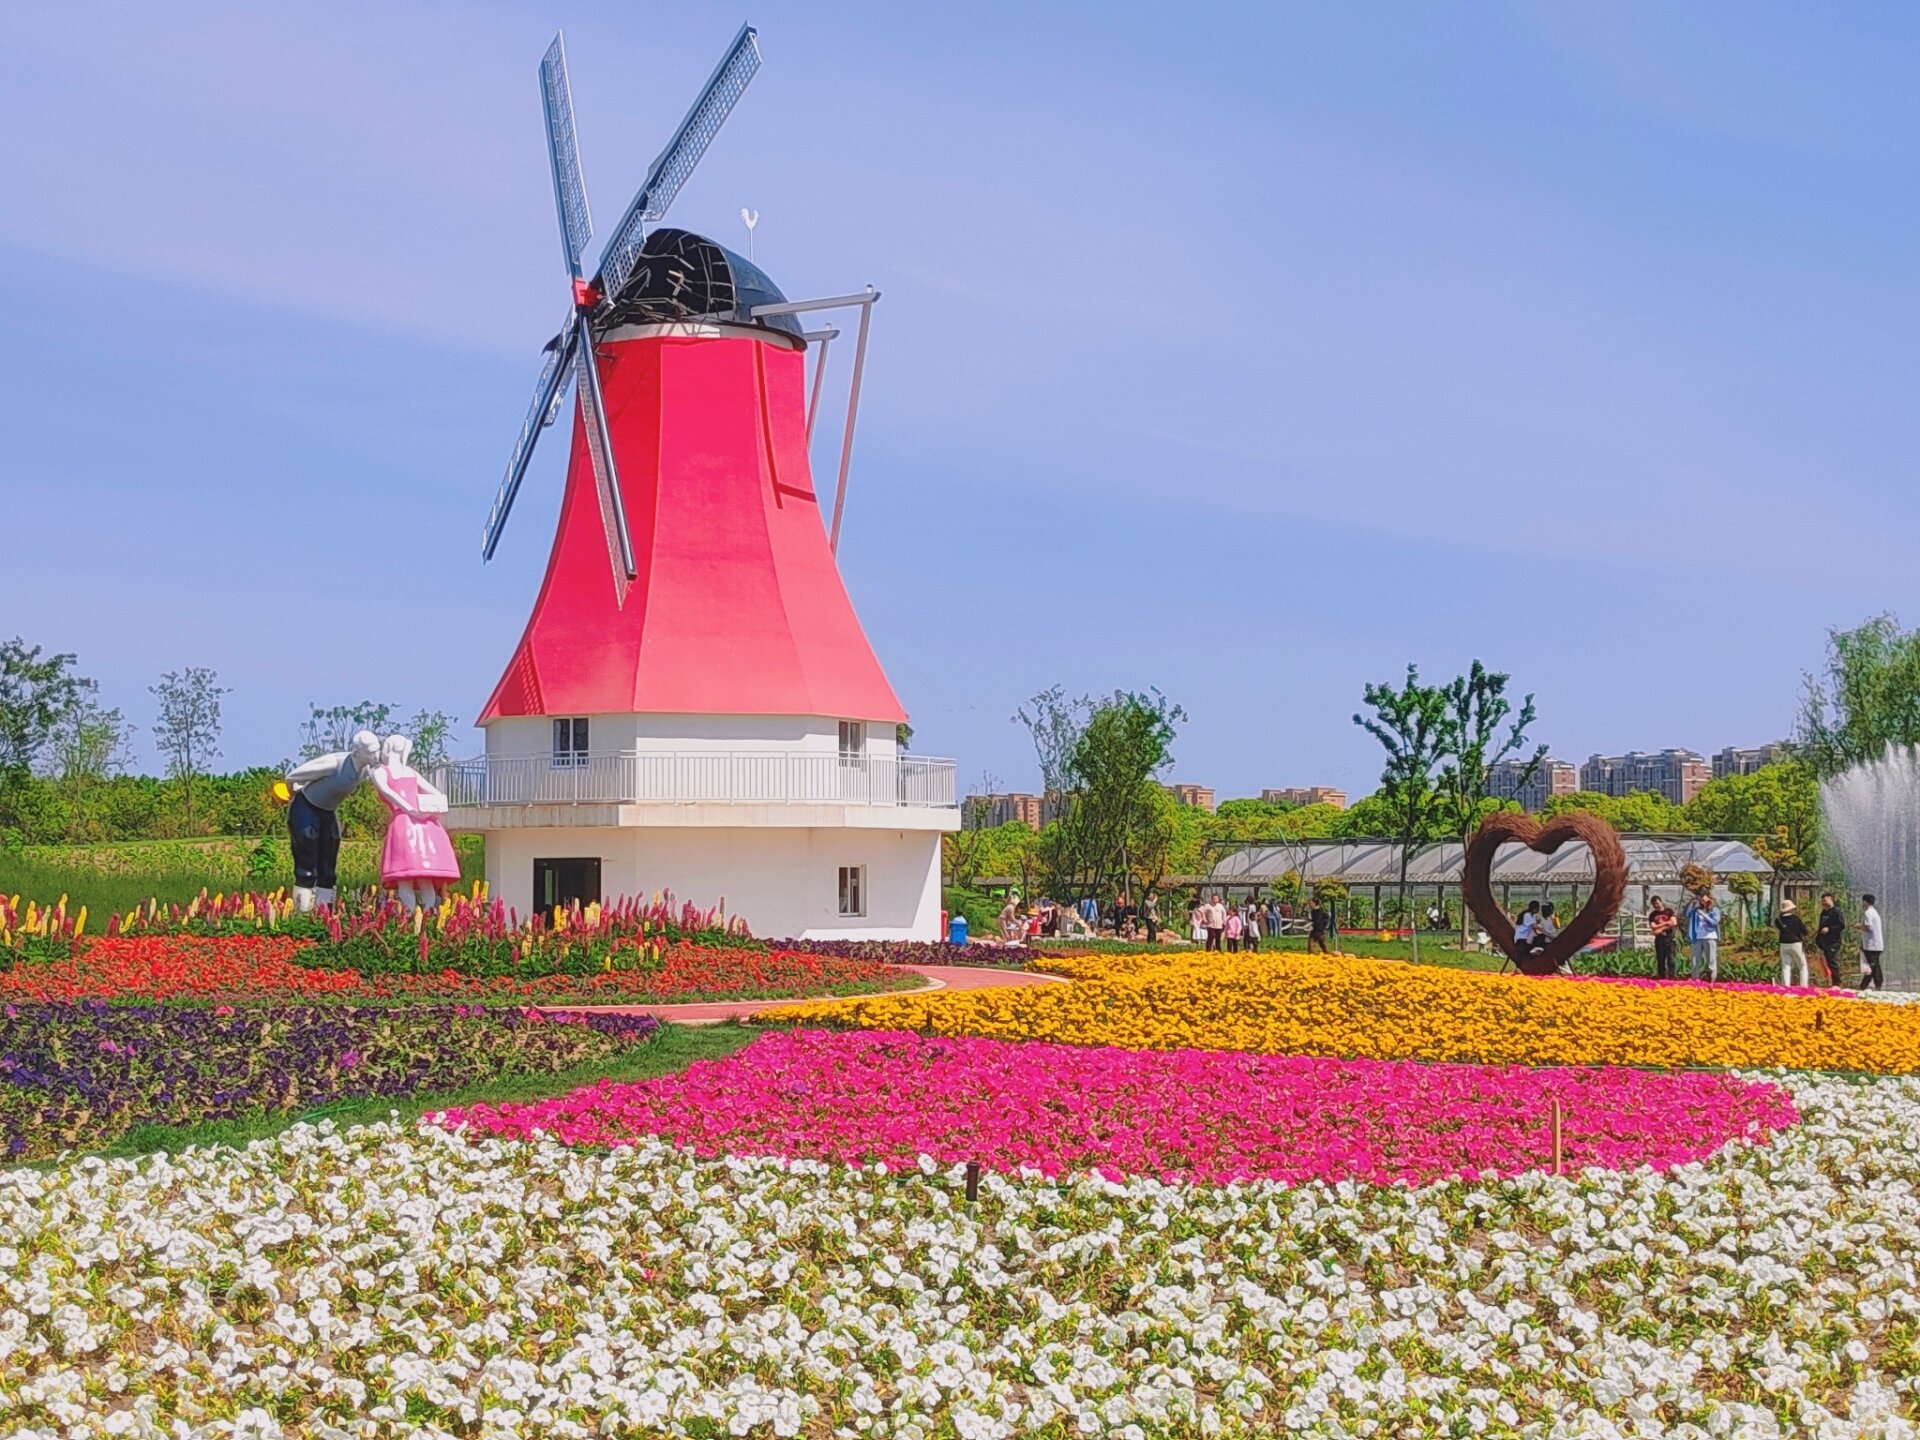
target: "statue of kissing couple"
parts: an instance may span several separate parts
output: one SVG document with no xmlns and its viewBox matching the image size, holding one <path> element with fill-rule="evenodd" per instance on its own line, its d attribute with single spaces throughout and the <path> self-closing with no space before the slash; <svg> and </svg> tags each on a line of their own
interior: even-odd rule
<svg viewBox="0 0 1920 1440">
<path fill-rule="evenodd" d="M 445 795 L 409 764 L 413 742 L 398 733 L 383 740 L 364 729 L 353 736 L 349 749 L 305 760 L 285 777 L 289 792 L 288 828 L 295 869 L 295 907 L 303 912 L 335 902 L 340 834 L 338 808 L 363 781 L 370 781 L 391 813 L 381 855 L 381 881 L 407 910 L 438 907 L 445 887 L 461 878 L 458 860 L 441 818 L 448 806 Z"/>
</svg>

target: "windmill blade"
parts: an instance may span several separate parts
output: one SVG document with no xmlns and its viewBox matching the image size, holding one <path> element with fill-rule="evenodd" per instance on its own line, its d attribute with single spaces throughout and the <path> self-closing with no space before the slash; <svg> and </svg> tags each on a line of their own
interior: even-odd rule
<svg viewBox="0 0 1920 1440">
<path fill-rule="evenodd" d="M 542 421 L 542 429 L 553 425 L 567 396 L 576 369 L 570 356 L 562 371 L 560 382 L 555 388 L 551 402 Z"/>
<path fill-rule="evenodd" d="M 633 270 L 645 240 L 645 224 L 662 218 L 759 68 L 761 61 L 755 29 L 743 26 L 670 141 L 650 167 L 645 181 L 605 246 L 595 287 L 609 300 L 615 299 Z"/>
<path fill-rule="evenodd" d="M 578 150 L 571 94 L 562 35 L 558 32 L 539 65 L 551 171 L 564 252 L 571 277 L 582 278 L 582 258 L 593 233 L 591 217 Z"/>
<path fill-rule="evenodd" d="M 578 392 L 585 415 L 585 436 L 596 484 L 618 603 L 622 605 L 637 571 L 607 425 L 604 401 L 591 335 L 579 348 L 577 362 L 580 373 Z"/>
<path fill-rule="evenodd" d="M 563 330 L 547 348 L 547 357 L 507 469 L 486 522 L 483 543 L 483 560 L 491 560 L 523 479 L 540 431 L 549 423 L 570 373 L 578 341 L 579 325 L 577 314 L 570 313 Z"/>
</svg>

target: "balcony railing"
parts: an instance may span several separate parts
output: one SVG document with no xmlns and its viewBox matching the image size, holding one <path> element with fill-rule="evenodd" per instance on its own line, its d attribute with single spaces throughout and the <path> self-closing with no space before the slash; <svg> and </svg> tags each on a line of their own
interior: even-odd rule
<svg viewBox="0 0 1920 1440">
<path fill-rule="evenodd" d="M 603 803 L 851 804 L 921 808 L 956 807 L 955 761 L 917 756 L 842 756 L 836 753 L 672 752 L 627 752 L 566 755 L 494 756 L 444 763 L 429 773 L 454 807 L 548 805 Z"/>
</svg>

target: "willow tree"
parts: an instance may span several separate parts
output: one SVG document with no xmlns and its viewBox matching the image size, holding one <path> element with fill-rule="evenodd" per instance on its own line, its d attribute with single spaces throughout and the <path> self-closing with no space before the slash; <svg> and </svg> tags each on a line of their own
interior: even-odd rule
<svg viewBox="0 0 1920 1440">
<path fill-rule="evenodd" d="M 1821 780 L 1881 756 L 1890 748 L 1920 745 L 1920 632 L 1903 631 L 1894 615 L 1882 614 L 1851 630 L 1830 630 L 1825 676 L 1805 675 L 1803 700 L 1795 737 L 1796 749 Z"/>
</svg>

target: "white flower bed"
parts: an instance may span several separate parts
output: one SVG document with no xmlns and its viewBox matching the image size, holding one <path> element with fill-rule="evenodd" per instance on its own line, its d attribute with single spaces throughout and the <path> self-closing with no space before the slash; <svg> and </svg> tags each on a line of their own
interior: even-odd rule
<svg viewBox="0 0 1920 1440">
<path fill-rule="evenodd" d="M 696 1162 L 656 1144 L 605 1155 L 389 1126 L 347 1133 L 303 1126 L 248 1150 L 0 1173 L 0 1435 L 593 1435 L 622 1433 L 943 1436 L 1274 1434 L 1377 1436 L 1907 1436 L 1920 1382 L 1920 1081 L 1787 1080 L 1807 1120 L 1774 1143 L 1675 1171 L 1408 1189 L 1055 1185 L 988 1177 L 971 1212 L 954 1175 L 886 1174 L 764 1161 Z"/>
</svg>

